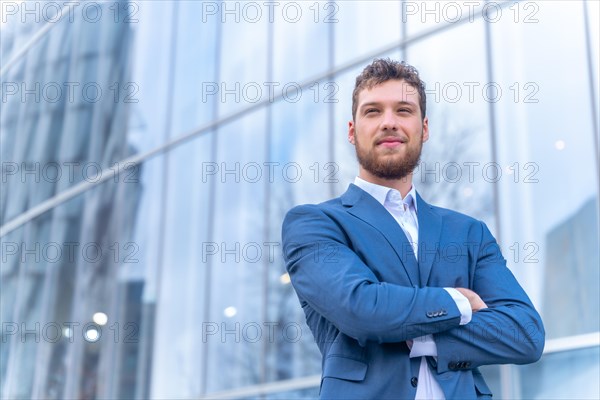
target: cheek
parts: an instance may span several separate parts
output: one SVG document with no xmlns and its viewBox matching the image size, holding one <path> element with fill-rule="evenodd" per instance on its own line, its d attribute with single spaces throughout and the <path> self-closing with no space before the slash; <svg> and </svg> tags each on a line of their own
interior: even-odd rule
<svg viewBox="0 0 600 400">
<path fill-rule="evenodd" d="M 410 132 L 409 135 L 416 139 L 421 140 L 423 131 L 423 128 L 421 124 L 415 123 L 407 127 Z"/>
<path fill-rule="evenodd" d="M 356 137 L 358 137 L 364 141 L 366 140 L 370 140 L 377 133 L 377 129 L 372 125 L 374 124 L 361 123 L 360 126 L 355 126 L 354 133 Z"/>
</svg>

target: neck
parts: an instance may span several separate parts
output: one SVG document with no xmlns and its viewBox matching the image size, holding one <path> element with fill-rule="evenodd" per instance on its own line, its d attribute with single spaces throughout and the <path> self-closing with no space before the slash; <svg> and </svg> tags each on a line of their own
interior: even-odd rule
<svg viewBox="0 0 600 400">
<path fill-rule="evenodd" d="M 359 171 L 359 177 L 365 181 L 379 185 L 384 186 L 398 190 L 401 194 L 403 199 L 408 193 L 412 187 L 412 173 L 402 178 L 398 179 L 386 179 L 378 177 L 372 174 L 365 170 L 361 167 Z"/>
</svg>

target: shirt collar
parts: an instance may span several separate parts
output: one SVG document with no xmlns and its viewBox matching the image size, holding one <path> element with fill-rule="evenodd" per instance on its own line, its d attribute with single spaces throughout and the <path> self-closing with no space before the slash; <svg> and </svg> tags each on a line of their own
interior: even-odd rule
<svg viewBox="0 0 600 400">
<path fill-rule="evenodd" d="M 355 179 L 354 184 L 362 189 L 368 193 L 377 200 L 380 204 L 385 205 L 385 201 L 391 193 L 396 192 L 402 199 L 400 192 L 395 189 L 369 182 L 357 176 Z M 410 206 L 412 202 L 412 204 L 417 211 L 416 190 L 413 184 L 410 190 L 407 194 L 402 200 Z"/>
</svg>

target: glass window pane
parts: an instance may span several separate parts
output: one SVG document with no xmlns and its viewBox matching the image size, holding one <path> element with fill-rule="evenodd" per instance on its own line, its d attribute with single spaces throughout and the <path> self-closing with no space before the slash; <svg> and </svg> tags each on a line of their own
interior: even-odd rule
<svg viewBox="0 0 600 400">
<path fill-rule="evenodd" d="M 541 309 L 548 339 L 600 330 L 598 252 L 598 183 L 593 124 L 594 113 L 590 101 L 590 84 L 589 80 L 582 3 L 567 5 L 563 2 L 537 2 L 536 23 L 518 24 L 507 19 L 491 25 L 495 79 L 503 91 L 503 98 L 495 104 L 497 112 L 497 137 L 499 160 L 504 169 L 503 178 L 499 182 L 504 248 L 508 248 L 507 258 L 513 258 L 519 267 L 513 271 L 523 283 L 535 304 Z M 578 79 L 562 79 L 563 71 Z M 567 22 L 565 29 L 557 30 L 556 25 Z"/>
<path fill-rule="evenodd" d="M 525 399 L 595 399 L 600 398 L 600 383 L 597 378 L 600 374 L 600 346 L 582 349 L 548 354 L 537 364 L 514 367 L 519 373 L 517 397 Z"/>
</svg>

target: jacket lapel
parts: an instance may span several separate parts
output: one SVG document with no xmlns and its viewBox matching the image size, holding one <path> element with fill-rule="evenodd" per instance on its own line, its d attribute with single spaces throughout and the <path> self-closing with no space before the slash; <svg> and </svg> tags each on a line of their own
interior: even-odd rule
<svg viewBox="0 0 600 400">
<path fill-rule="evenodd" d="M 420 286 L 419 267 L 413 252 L 412 247 L 402 229 L 394 219 L 378 201 L 354 184 L 351 184 L 346 192 L 341 197 L 342 205 L 346 207 L 348 212 L 358 218 L 379 230 L 393 248 L 407 274 L 412 286 Z"/>
<path fill-rule="evenodd" d="M 434 210 L 432 206 L 425 202 L 417 192 L 417 208 L 419 227 L 419 267 L 420 281 L 423 286 L 427 286 L 432 267 L 433 262 L 436 257 L 440 243 L 440 238 L 442 226 L 442 217 Z"/>
</svg>

